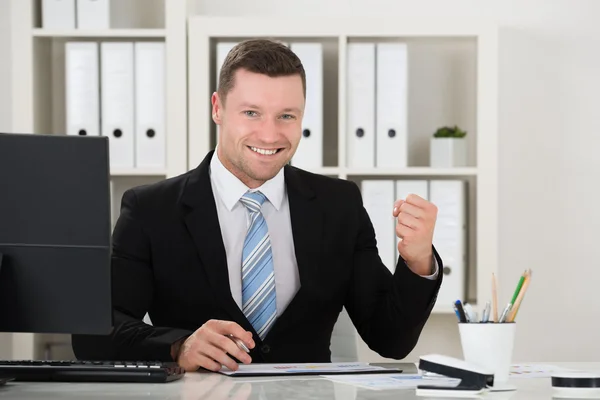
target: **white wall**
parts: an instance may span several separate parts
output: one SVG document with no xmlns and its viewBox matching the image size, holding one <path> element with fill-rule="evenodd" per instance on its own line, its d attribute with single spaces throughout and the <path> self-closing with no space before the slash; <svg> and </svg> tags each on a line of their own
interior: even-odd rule
<svg viewBox="0 0 600 400">
<path fill-rule="evenodd" d="M 500 79 L 500 135 L 499 150 L 500 172 L 500 299 L 508 299 L 522 270 L 530 268 L 534 269 L 533 281 L 518 319 L 515 360 L 559 361 L 564 360 L 599 360 L 600 354 L 597 337 L 600 332 L 600 302 L 595 300 L 600 273 L 596 260 L 595 244 L 599 238 L 600 158 L 597 153 L 600 145 L 600 105 L 596 95 L 600 92 L 600 27 L 596 21 L 600 11 L 600 2 L 592 0 L 503 0 L 499 1 L 461 0 L 369 0 L 265 0 L 250 2 L 239 0 L 204 1 L 196 0 L 197 13 L 212 15 L 323 15 L 414 16 L 433 15 L 451 18 L 461 16 L 481 16 L 497 18 L 505 27 L 501 36 Z M 460 349 L 454 316 L 433 316 L 417 348 L 409 358 L 414 359 L 425 352 L 439 351 L 460 356 Z"/>
<path fill-rule="evenodd" d="M 7 0 L 0 0 L 0 132 L 5 132 L 10 130 L 11 124 L 11 106 L 10 99 L 11 85 L 10 60 L 9 56 L 11 47 L 10 43 L 11 39 L 10 32 L 10 2 Z"/>
</svg>

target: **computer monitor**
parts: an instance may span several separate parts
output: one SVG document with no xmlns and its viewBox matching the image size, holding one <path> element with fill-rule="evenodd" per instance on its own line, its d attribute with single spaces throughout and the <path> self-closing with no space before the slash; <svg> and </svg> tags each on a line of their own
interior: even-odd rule
<svg viewBox="0 0 600 400">
<path fill-rule="evenodd" d="M 110 180 L 108 138 L 33 134 L 0 134 L 0 252 L 2 256 L 0 267 L 0 332 L 11 332 L 85 334 L 109 334 L 113 324 L 112 318 L 110 258 Z"/>
</svg>

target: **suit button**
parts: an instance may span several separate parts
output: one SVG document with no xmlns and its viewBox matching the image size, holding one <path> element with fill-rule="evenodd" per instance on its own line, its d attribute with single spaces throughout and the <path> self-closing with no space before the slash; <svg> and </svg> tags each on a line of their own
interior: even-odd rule
<svg viewBox="0 0 600 400">
<path fill-rule="evenodd" d="M 261 352 L 265 353 L 269 353 L 271 349 L 269 345 L 263 345 L 261 348 Z"/>
</svg>

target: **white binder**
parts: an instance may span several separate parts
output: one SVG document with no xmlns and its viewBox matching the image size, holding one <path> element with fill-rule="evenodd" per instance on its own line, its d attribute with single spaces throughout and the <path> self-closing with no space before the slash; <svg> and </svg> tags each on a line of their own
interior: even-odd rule
<svg viewBox="0 0 600 400">
<path fill-rule="evenodd" d="M 42 0 L 42 27 L 45 29 L 73 29 L 76 27 L 75 4 L 75 0 Z"/>
<path fill-rule="evenodd" d="M 94 42 L 66 42 L 65 47 L 65 72 L 66 122 L 67 135 L 94 136 L 100 135 L 99 104 L 99 63 L 98 44 Z"/>
<path fill-rule="evenodd" d="M 347 146 L 347 165 L 352 168 L 367 168 L 375 166 L 375 45 L 371 43 L 349 43 L 347 47 L 347 130 L 346 134 Z"/>
<path fill-rule="evenodd" d="M 215 79 L 215 88 L 218 89 L 219 85 L 219 77 L 222 66 L 228 54 L 237 43 L 238 42 L 218 42 L 216 46 L 216 63 L 215 70 L 216 74 Z M 218 143 L 219 134 L 220 130 L 220 126 L 216 125 L 216 142 Z"/>
<path fill-rule="evenodd" d="M 293 52 L 298 56 L 302 63 L 305 70 L 306 78 L 306 97 L 305 110 L 302 125 L 302 136 L 298 147 L 292 161 L 292 165 L 304 169 L 318 168 L 323 166 L 323 53 L 322 44 L 318 43 L 292 43 L 290 47 Z"/>
<path fill-rule="evenodd" d="M 101 131 L 103 136 L 109 137 L 110 162 L 112 168 L 131 168 L 135 166 L 134 160 L 135 150 L 134 139 L 135 135 L 134 114 L 134 42 L 101 42 L 101 109 L 102 123 Z"/>
<path fill-rule="evenodd" d="M 158 169 L 166 167 L 166 143 L 165 120 L 165 42 L 136 42 L 134 47 L 135 51 L 135 138 L 136 154 L 135 152 L 136 168 L 142 168 Z"/>
<path fill-rule="evenodd" d="M 364 206 L 370 218 L 374 228 L 377 242 L 377 247 L 381 260 L 392 273 L 395 271 L 396 264 L 395 253 L 395 219 L 392 214 L 394 201 L 394 180 L 363 180 L 361 189 Z"/>
<path fill-rule="evenodd" d="M 82 29 L 110 29 L 110 0 L 77 0 L 77 28 Z"/>
<path fill-rule="evenodd" d="M 466 214 L 466 182 L 459 180 L 431 180 L 430 185 L 430 201 L 438 207 L 438 214 L 433 239 L 433 244 L 443 260 L 445 271 L 439 271 L 444 274 L 443 281 L 437 300 L 437 304 L 448 306 L 452 304 L 458 299 L 465 299 L 466 275 L 466 243 L 467 237 Z"/>
<path fill-rule="evenodd" d="M 237 43 L 238 42 L 218 42 L 216 46 L 216 64 L 215 69 L 216 73 L 215 80 L 215 88 L 219 89 L 218 88 L 219 82 L 219 77 L 222 66 L 228 54 Z"/>
<path fill-rule="evenodd" d="M 376 109 L 376 168 L 402 168 L 408 166 L 408 153 L 407 149 L 408 137 L 408 58 L 407 45 L 403 43 L 378 43 L 377 48 L 377 71 L 376 78 L 377 84 Z"/>
<path fill-rule="evenodd" d="M 419 196 L 428 201 L 429 195 L 429 184 L 427 180 L 411 180 L 407 179 L 405 180 L 396 180 L 396 193 L 395 200 L 405 200 L 409 194 L 414 194 Z M 396 258 L 400 257 L 399 256 L 397 245 L 400 240 L 396 234 L 396 246 L 395 250 Z M 395 225 L 397 222 L 395 220 Z"/>
</svg>

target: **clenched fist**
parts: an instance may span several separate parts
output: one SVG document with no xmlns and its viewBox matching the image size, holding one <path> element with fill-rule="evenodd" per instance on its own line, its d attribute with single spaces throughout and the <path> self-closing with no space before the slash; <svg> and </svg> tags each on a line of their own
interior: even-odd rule
<svg viewBox="0 0 600 400">
<path fill-rule="evenodd" d="M 433 255 L 432 244 L 434 230 L 437 217 L 437 207 L 432 203 L 414 194 L 410 194 L 403 200 L 397 200 L 394 204 L 393 215 L 397 218 L 396 233 L 400 240 L 398 244 L 399 255 L 405 260 L 409 268 L 418 275 L 430 275 L 432 272 L 432 259 Z"/>
</svg>

